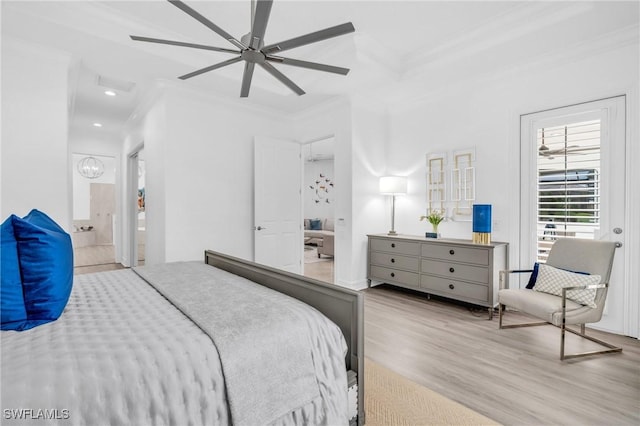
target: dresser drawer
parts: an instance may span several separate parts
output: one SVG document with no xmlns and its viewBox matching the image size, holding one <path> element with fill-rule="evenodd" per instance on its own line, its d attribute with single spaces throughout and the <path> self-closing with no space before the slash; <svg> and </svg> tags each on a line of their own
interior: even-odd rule
<svg viewBox="0 0 640 426">
<path fill-rule="evenodd" d="M 421 253 L 422 256 L 431 258 L 483 265 L 489 265 L 489 251 L 486 249 L 480 249 L 442 244 L 422 244 Z"/>
<path fill-rule="evenodd" d="M 397 270 L 390 268 L 381 267 L 372 265 L 370 268 L 371 276 L 370 278 L 393 284 L 398 284 L 415 288 L 419 288 L 420 274 Z"/>
<path fill-rule="evenodd" d="M 431 274 L 443 276 L 458 280 L 466 280 L 478 282 L 487 285 L 489 277 L 489 271 L 487 267 L 475 266 L 450 262 L 422 259 L 421 264 L 421 272 Z"/>
<path fill-rule="evenodd" d="M 419 272 L 420 264 L 419 258 L 415 257 L 411 257 L 381 252 L 371 252 L 370 256 L 371 256 L 370 260 L 372 264 L 388 267 L 407 270 L 415 272 Z"/>
<path fill-rule="evenodd" d="M 370 239 L 370 249 L 373 251 L 382 251 L 386 252 L 410 255 L 419 256 L 420 254 L 420 242 L 410 242 L 393 240 L 385 239 Z"/>
<path fill-rule="evenodd" d="M 487 305 L 488 295 L 488 287 L 484 285 L 475 284 L 427 275 L 421 275 L 420 289 L 450 298 L 471 301 L 476 301 L 483 305 Z"/>
</svg>

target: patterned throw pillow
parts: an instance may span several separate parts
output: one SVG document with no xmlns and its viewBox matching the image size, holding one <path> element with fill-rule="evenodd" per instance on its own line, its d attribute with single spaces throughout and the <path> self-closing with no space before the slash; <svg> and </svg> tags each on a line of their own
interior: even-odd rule
<svg viewBox="0 0 640 426">
<path fill-rule="evenodd" d="M 601 280 L 601 275 L 590 275 L 563 270 L 544 264 L 540 264 L 537 279 L 532 290 L 552 294 L 558 296 L 562 296 L 562 288 L 569 287 L 599 284 Z M 596 308 L 595 299 L 597 289 L 584 289 L 582 290 L 571 290 L 567 291 L 567 298 L 581 304 L 592 308 Z"/>
</svg>

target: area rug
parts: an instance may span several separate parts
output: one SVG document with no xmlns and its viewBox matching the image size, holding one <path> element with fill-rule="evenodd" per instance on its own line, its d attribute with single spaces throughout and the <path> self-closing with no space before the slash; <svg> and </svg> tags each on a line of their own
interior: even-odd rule
<svg viewBox="0 0 640 426">
<path fill-rule="evenodd" d="M 368 359 L 365 359 L 365 420 L 367 426 L 411 426 L 434 425 L 454 425 L 459 426 L 500 425 L 494 421 L 454 401 L 409 380 L 398 374 Z"/>
</svg>

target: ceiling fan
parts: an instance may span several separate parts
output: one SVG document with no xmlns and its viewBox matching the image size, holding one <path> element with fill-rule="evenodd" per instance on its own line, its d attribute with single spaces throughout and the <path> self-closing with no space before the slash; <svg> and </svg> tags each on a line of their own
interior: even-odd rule
<svg viewBox="0 0 640 426">
<path fill-rule="evenodd" d="M 353 24 L 349 22 L 276 43 L 265 45 L 264 38 L 273 0 L 252 0 L 252 24 L 249 33 L 238 40 L 208 19 L 180 0 L 167 0 L 172 4 L 222 37 L 235 46 L 237 50 L 184 42 L 130 35 L 132 40 L 208 50 L 239 55 L 230 59 L 192 72 L 178 77 L 183 80 L 241 61 L 245 61 L 240 97 L 248 97 L 255 66 L 257 64 L 297 94 L 302 96 L 306 92 L 274 67 L 271 63 L 277 63 L 345 75 L 349 72 L 349 69 L 335 66 L 276 56 L 277 53 L 356 31 Z"/>
<path fill-rule="evenodd" d="M 586 154 L 585 151 L 600 150 L 599 146 L 589 146 L 571 145 L 560 148 L 554 149 L 550 149 L 549 146 L 545 145 L 545 131 L 543 128 L 542 131 L 541 146 L 537 149 L 540 156 L 547 157 L 552 160 L 554 155 L 571 155 L 573 154 L 582 155 Z M 566 144 L 566 129 L 565 127 L 565 146 Z"/>
</svg>

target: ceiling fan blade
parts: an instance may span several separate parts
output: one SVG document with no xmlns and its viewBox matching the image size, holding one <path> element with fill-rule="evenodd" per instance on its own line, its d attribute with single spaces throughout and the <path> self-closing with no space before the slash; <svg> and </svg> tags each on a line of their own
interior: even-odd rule
<svg viewBox="0 0 640 426">
<path fill-rule="evenodd" d="M 240 54 L 241 52 L 237 50 L 228 49 L 211 46 L 183 42 L 168 40 L 145 37 L 139 36 L 130 35 L 130 38 L 135 41 L 140 41 L 154 43 L 172 45 L 206 50 L 217 51 L 221 52 L 230 53 Z"/>
<path fill-rule="evenodd" d="M 269 61 L 281 63 L 287 65 L 295 66 L 310 69 L 334 73 L 343 75 L 347 75 L 350 70 L 346 68 L 311 62 L 288 58 L 279 57 L 275 56 L 266 56 L 266 60 Z"/>
<path fill-rule="evenodd" d="M 172 4 L 203 24 L 242 50 L 248 47 L 236 39 L 231 35 L 199 13 L 181 1 L 179 0 L 167 0 Z"/>
<path fill-rule="evenodd" d="M 184 75 L 177 78 L 185 80 L 204 73 L 226 66 L 240 61 L 242 60 L 242 56 L 238 56 L 214 65 L 209 66 Z"/>
<path fill-rule="evenodd" d="M 240 97 L 248 97 L 255 65 L 255 63 L 251 62 L 246 62 L 243 77 Z"/>
<path fill-rule="evenodd" d="M 258 50 L 265 33 L 272 5 L 272 0 L 257 0 L 256 4 L 255 13 L 253 20 L 252 27 L 250 45 L 251 48 Z"/>
<path fill-rule="evenodd" d="M 270 53 L 279 52 L 295 48 L 327 39 L 350 33 L 356 31 L 352 23 L 347 23 L 328 28 L 284 41 L 263 47 L 261 50 L 265 55 Z"/>
<path fill-rule="evenodd" d="M 301 95 L 305 94 L 304 90 L 302 89 L 293 82 L 269 63 L 267 62 L 259 63 L 260 67 L 261 66 L 267 71 L 297 94 Z"/>
</svg>

